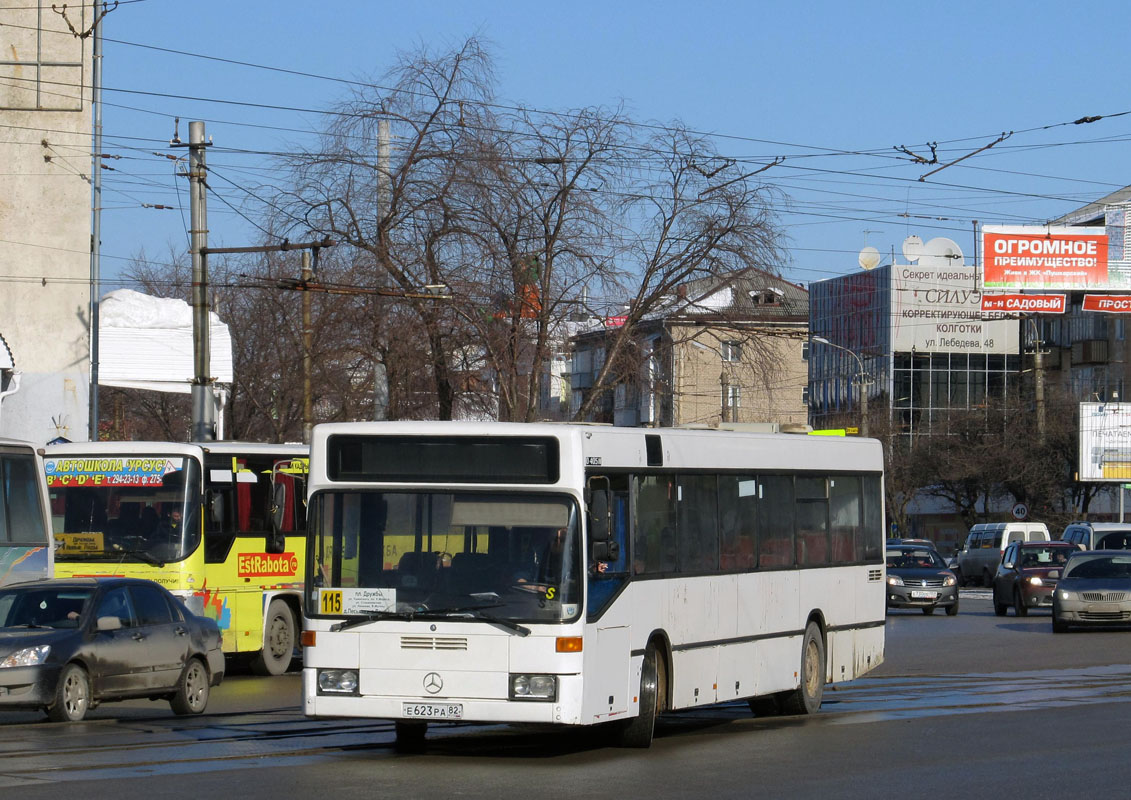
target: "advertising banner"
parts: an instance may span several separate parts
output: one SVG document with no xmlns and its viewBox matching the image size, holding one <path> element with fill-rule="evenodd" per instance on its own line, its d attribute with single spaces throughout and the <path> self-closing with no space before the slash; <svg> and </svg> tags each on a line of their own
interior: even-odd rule
<svg viewBox="0 0 1131 800">
<path fill-rule="evenodd" d="M 1131 404 L 1113 402 L 1109 403 L 1080 403 L 1079 468 L 1079 481 L 1131 483 Z"/>
<path fill-rule="evenodd" d="M 983 294 L 981 307 L 984 312 L 1039 313 L 1064 314 L 1066 309 L 1066 294 Z"/>
<path fill-rule="evenodd" d="M 1094 288 L 1131 288 L 1131 274 L 1121 271 L 1109 271 L 1109 248 L 1106 227 L 1034 226 L 987 226 L 983 228 L 983 272 L 981 285 L 985 288 L 1042 290 L 1046 289 L 1071 290 Z"/>
<path fill-rule="evenodd" d="M 1019 322 L 999 312 L 982 312 L 982 292 L 976 286 L 975 268 L 970 265 L 897 265 L 892 265 L 892 343 L 895 352 L 958 352 L 996 354 L 1014 354 L 1018 352 Z"/>
<path fill-rule="evenodd" d="M 51 458 L 44 460 L 47 483 L 50 488 L 63 487 L 162 487 L 166 474 L 180 472 L 183 468 L 184 458 L 93 457 L 89 458 Z"/>
<path fill-rule="evenodd" d="M 1081 310 L 1086 311 L 1106 313 L 1131 313 L 1131 295 L 1101 295 L 1085 294 Z"/>
</svg>

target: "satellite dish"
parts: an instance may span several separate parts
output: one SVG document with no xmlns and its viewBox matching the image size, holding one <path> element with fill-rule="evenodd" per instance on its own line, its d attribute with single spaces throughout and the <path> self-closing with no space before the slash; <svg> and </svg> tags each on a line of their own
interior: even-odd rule
<svg viewBox="0 0 1131 800">
<path fill-rule="evenodd" d="M 902 244 L 902 252 L 906 260 L 911 263 L 917 262 L 923 252 L 923 241 L 918 235 L 911 235 L 904 240 Z"/>
<path fill-rule="evenodd" d="M 938 237 L 930 240 L 924 244 L 919 260 L 919 265 L 940 268 L 961 266 L 964 262 L 964 256 L 959 246 L 953 240 L 943 237 Z"/>
<path fill-rule="evenodd" d="M 874 268 L 879 264 L 881 257 L 877 248 L 870 246 L 866 246 L 860 252 L 858 256 L 858 262 L 861 268 L 865 270 L 870 270 Z"/>
</svg>

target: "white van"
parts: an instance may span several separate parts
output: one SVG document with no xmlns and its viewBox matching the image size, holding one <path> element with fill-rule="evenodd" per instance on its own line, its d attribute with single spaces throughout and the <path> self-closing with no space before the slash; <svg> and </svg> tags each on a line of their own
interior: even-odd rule
<svg viewBox="0 0 1131 800">
<path fill-rule="evenodd" d="M 999 523 L 982 523 L 972 526 L 964 545 L 958 554 L 957 570 L 960 585 L 967 585 L 972 582 L 979 582 L 984 586 L 990 586 L 1005 549 L 1012 541 L 1050 541 L 1051 537 L 1045 523 L 1023 522 L 1003 522 Z"/>
<path fill-rule="evenodd" d="M 1086 550 L 1109 549 L 1131 549 L 1131 523 L 1077 521 L 1069 524 L 1061 536 L 1061 540 L 1068 541 Z"/>
</svg>

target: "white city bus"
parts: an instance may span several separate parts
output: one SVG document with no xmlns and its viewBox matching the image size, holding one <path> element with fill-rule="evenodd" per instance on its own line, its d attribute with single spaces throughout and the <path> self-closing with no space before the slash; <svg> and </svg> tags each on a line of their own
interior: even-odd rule
<svg viewBox="0 0 1131 800">
<path fill-rule="evenodd" d="M 606 726 L 625 746 L 649 746 L 657 713 L 745 698 L 757 714 L 816 712 L 826 684 L 856 678 L 882 662 L 885 615 L 882 447 L 875 440 L 686 429 L 637 429 L 579 425 L 422 422 L 325 424 L 315 428 L 311 453 L 303 706 L 307 716 L 393 718 L 400 744 L 420 743 L 430 720 Z"/>
<path fill-rule="evenodd" d="M 0 438 L 0 584 L 51 577 L 53 572 L 53 551 L 50 536 L 46 486 L 43 474 L 42 452 L 29 443 Z"/>
</svg>

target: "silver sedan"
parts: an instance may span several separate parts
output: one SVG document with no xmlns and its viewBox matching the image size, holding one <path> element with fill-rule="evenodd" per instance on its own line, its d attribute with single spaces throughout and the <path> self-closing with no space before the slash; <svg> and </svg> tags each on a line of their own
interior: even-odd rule
<svg viewBox="0 0 1131 800">
<path fill-rule="evenodd" d="M 1052 621 L 1053 631 L 1058 633 L 1066 631 L 1071 627 L 1096 626 L 1131 626 L 1131 550 L 1094 550 L 1074 553 L 1069 560 L 1054 592 Z"/>
</svg>

